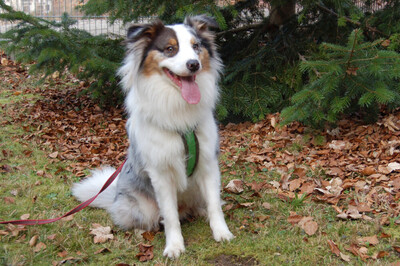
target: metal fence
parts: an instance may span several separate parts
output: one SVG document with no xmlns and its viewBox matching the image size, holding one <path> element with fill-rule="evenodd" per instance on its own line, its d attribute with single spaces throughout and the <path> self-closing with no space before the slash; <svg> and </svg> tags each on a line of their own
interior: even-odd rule
<svg viewBox="0 0 400 266">
<path fill-rule="evenodd" d="M 77 20 L 77 22 L 74 27 L 85 30 L 94 35 L 107 34 L 121 36 L 125 36 L 125 27 L 122 22 L 117 20 L 112 24 L 108 24 L 108 16 L 85 16 L 76 8 L 85 4 L 86 0 L 5 0 L 4 2 L 15 10 L 24 12 L 40 18 L 49 20 L 60 21 L 61 17 L 64 12 L 68 13 L 70 17 Z M 8 30 L 18 23 L 12 23 L 8 21 L 0 21 L 0 32 L 2 33 Z"/>
<path fill-rule="evenodd" d="M 77 8 L 78 7 L 85 4 L 88 0 L 5 0 L 5 3 L 13 7 L 15 10 L 24 12 L 44 19 L 51 20 L 60 21 L 63 13 L 67 12 L 70 16 L 78 21 L 75 27 L 89 32 L 94 35 L 105 34 L 120 36 L 125 36 L 126 29 L 122 22 L 117 20 L 112 24 L 108 24 L 108 16 L 94 16 L 88 17 L 81 13 Z M 354 0 L 355 4 L 364 12 L 373 12 L 384 7 L 386 1 L 380 0 L 371 1 L 371 4 L 366 5 L 366 1 Z M 8 21 L 0 21 L 0 33 L 3 33 L 17 24 Z M 266 15 L 270 14 L 268 8 L 266 9 Z"/>
<path fill-rule="evenodd" d="M 379 10 L 384 8 L 387 4 L 385 0 L 366 1 L 359 0 L 355 0 L 354 2 L 356 6 L 362 10 L 364 12 L 368 12 L 372 13 Z"/>
</svg>

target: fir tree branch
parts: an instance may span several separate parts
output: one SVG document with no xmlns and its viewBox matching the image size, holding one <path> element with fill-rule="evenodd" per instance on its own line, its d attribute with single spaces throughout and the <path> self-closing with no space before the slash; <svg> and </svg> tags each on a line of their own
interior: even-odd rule
<svg viewBox="0 0 400 266">
<path fill-rule="evenodd" d="M 353 78 L 352 76 L 348 75 L 347 77 L 352 81 L 358 86 L 363 88 L 367 91 L 371 93 L 376 94 L 376 92 L 370 89 L 363 83 L 358 82 L 354 79 Z"/>
<path fill-rule="evenodd" d="M 243 26 L 244 27 L 234 28 L 220 32 L 219 31 L 216 35 L 219 37 L 228 33 L 235 33 L 250 30 L 256 29 L 261 27 L 265 24 L 263 23 L 254 23 L 256 24 L 251 24 Z"/>
<path fill-rule="evenodd" d="M 324 11 L 329 13 L 339 18 L 340 17 L 341 17 L 339 14 L 332 10 L 319 3 L 317 3 L 316 6 L 317 6 Z M 389 37 L 388 35 L 376 29 L 376 28 L 365 25 L 366 29 L 370 30 L 369 31 L 381 34 L 382 36 Z M 362 25 L 360 22 L 353 20 L 345 16 L 343 16 L 343 17 L 346 21 L 354 24 L 361 27 Z"/>
<path fill-rule="evenodd" d="M 6 4 L 5 3 L 3 0 L 0 0 L 0 8 L 1 8 L 8 12 L 12 12 L 14 11 L 12 7 Z"/>
<path fill-rule="evenodd" d="M 299 56 L 299 57 L 301 61 L 306 62 L 307 62 L 307 61 L 304 56 L 303 57 L 300 53 Z M 321 75 L 314 67 L 313 70 L 317 77 L 320 77 Z"/>
<path fill-rule="evenodd" d="M 350 56 L 347 62 L 346 67 L 345 76 L 342 78 L 345 78 L 348 74 L 348 70 L 349 72 L 350 68 L 354 68 L 351 66 L 351 62 L 354 55 L 354 52 L 357 41 L 357 35 L 359 32 L 359 30 L 355 30 L 354 33 L 354 39 L 351 51 Z"/>
</svg>

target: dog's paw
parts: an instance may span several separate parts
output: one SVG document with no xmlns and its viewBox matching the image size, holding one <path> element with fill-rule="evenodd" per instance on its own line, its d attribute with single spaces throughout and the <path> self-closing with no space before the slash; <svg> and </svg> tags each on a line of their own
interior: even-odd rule
<svg viewBox="0 0 400 266">
<path fill-rule="evenodd" d="M 185 250 L 184 244 L 183 241 L 175 241 L 171 243 L 168 243 L 164 250 L 163 255 L 168 257 L 172 259 L 177 258 L 181 255 L 180 254 L 184 252 Z"/>
<path fill-rule="evenodd" d="M 224 220 L 219 220 L 221 221 L 216 220 L 218 221 L 210 222 L 210 224 L 213 234 L 214 239 L 218 242 L 225 241 L 229 241 L 233 239 L 235 237 L 234 236 L 230 231 Z"/>
<path fill-rule="evenodd" d="M 213 232 L 213 236 L 216 241 L 219 242 L 224 241 L 228 241 L 232 240 L 235 236 L 228 230 L 230 229 L 225 229 L 221 230 L 216 230 Z"/>
</svg>

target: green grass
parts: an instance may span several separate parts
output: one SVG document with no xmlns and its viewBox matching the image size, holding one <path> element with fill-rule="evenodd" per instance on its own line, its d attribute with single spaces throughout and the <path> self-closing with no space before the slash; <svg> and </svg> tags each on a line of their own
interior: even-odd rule
<svg viewBox="0 0 400 266">
<path fill-rule="evenodd" d="M 368 247 L 369 256 L 378 251 L 388 251 L 389 255 L 379 260 L 367 260 L 371 264 L 388 264 L 399 259 L 398 255 L 392 249 L 392 245 L 400 245 L 400 234 L 397 226 L 392 222 L 389 226 L 381 227 L 375 222 L 338 220 L 332 207 L 326 204 L 314 202 L 299 195 L 296 202 L 280 200 L 274 189 L 264 189 L 257 195 L 246 187 L 244 192 L 238 195 L 222 192 L 222 196 L 228 204 L 255 202 L 250 207 L 233 209 L 225 212 L 228 225 L 236 238 L 228 243 L 216 243 L 212 238 L 211 231 L 205 219 L 201 218 L 181 224 L 187 250 L 179 259 L 172 261 L 162 256 L 165 240 L 163 232 L 157 233 L 151 244 L 154 245 L 154 259 L 146 264 L 170 265 L 210 265 L 223 261 L 227 265 L 238 264 L 247 265 L 257 263 L 261 265 L 338 265 L 346 263 L 332 253 L 327 244 L 327 240 L 333 240 L 344 254 L 351 254 L 345 248 L 362 236 L 379 235 L 382 230 L 392 237 L 386 238 L 379 238 L 380 242 L 377 246 Z M 79 179 L 67 170 L 73 162 L 54 160 L 47 157 L 50 152 L 46 146 L 40 146 L 34 141 L 25 137 L 30 134 L 24 130 L 25 121 L 13 122 L 17 113 L 23 111 L 27 103 L 34 102 L 38 95 L 26 94 L 14 95 L 14 91 L 5 84 L 0 84 L 0 153 L 0 167 L 7 166 L 11 167 L 11 172 L 2 171 L 0 187 L 0 212 L 2 220 L 19 219 L 21 215 L 29 213 L 31 219 L 41 219 L 57 217 L 76 206 L 78 202 L 72 198 L 70 191 L 72 183 Z M 0 232 L 8 232 L 8 235 L 0 234 L 0 265 L 47 265 L 67 259 L 71 263 L 80 263 L 84 265 L 115 265 L 119 263 L 137 264 L 138 243 L 148 243 L 133 231 L 125 232 L 114 226 L 108 214 L 100 209 L 88 208 L 73 216 L 72 220 L 37 226 L 29 226 L 15 235 L 11 233 L 8 226 L 0 226 Z M 223 185 L 227 184 L 229 180 L 238 178 L 247 181 L 279 181 L 281 175 L 272 169 L 261 172 L 254 172 L 254 165 L 240 162 L 226 162 L 227 158 L 223 153 L 221 157 L 230 168 L 225 170 L 223 176 Z M 315 235 L 309 236 L 300 228 L 289 223 L 287 219 L 292 211 L 304 216 L 313 216 L 319 227 Z M 94 244 L 90 229 L 93 223 L 112 227 L 115 239 L 102 244 Z M 45 249 L 38 251 L 29 246 L 29 240 L 37 234 L 38 238 L 37 243 L 42 242 L 46 245 Z M 360 265 L 365 263 L 358 257 L 351 255 L 351 265 Z M 270 210 L 262 206 L 264 202 L 270 203 Z M 102 248 L 106 248 L 104 253 L 94 254 Z M 309 175 L 320 175 L 320 172 L 310 172 Z M 60 252 L 67 252 L 65 257 L 59 256 Z M 292 148 L 296 150 L 301 149 L 300 145 Z M 54 240 L 48 238 L 55 234 Z M 238 149 L 237 153 L 243 152 Z"/>
</svg>

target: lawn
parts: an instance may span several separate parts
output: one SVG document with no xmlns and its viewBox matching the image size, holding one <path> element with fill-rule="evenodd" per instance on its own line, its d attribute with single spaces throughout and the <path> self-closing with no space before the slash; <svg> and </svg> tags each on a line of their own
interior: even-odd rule
<svg viewBox="0 0 400 266">
<path fill-rule="evenodd" d="M 393 144 L 399 132 L 389 128 L 389 114 L 378 124 L 367 126 L 351 121 L 341 124 L 341 132 L 335 136 L 307 129 L 300 125 L 280 126 L 278 115 L 272 115 L 261 122 L 221 125 L 221 147 L 222 197 L 226 203 L 223 207 L 228 226 L 236 238 L 228 243 L 215 243 L 206 220 L 200 217 L 182 223 L 186 251 L 179 259 L 170 260 L 161 256 L 165 243 L 164 232 L 123 231 L 113 225 L 109 216 L 104 210 L 89 208 L 53 224 L 30 226 L 0 225 L 0 264 L 5 265 L 60 265 L 65 263 L 91 265 L 137 265 L 141 259 L 152 265 L 327 265 L 350 264 L 397 265 L 400 254 L 399 205 L 399 171 L 396 167 L 400 146 Z M 31 76 L 17 65 L 11 65 L 0 68 L 0 220 L 25 219 L 42 219 L 58 217 L 79 204 L 71 195 L 71 185 L 87 175 L 90 169 L 106 164 L 117 167 L 124 159 L 127 142 L 124 130 L 125 119 L 122 108 L 100 108 L 95 101 L 81 94 L 86 85 L 70 76 L 38 83 L 39 77 Z M 95 241 L 93 229 L 100 226 L 111 229 L 104 241 Z M 395 113 L 390 119 L 397 125 L 399 114 Z M 376 141 L 375 134 L 381 135 Z"/>
</svg>

